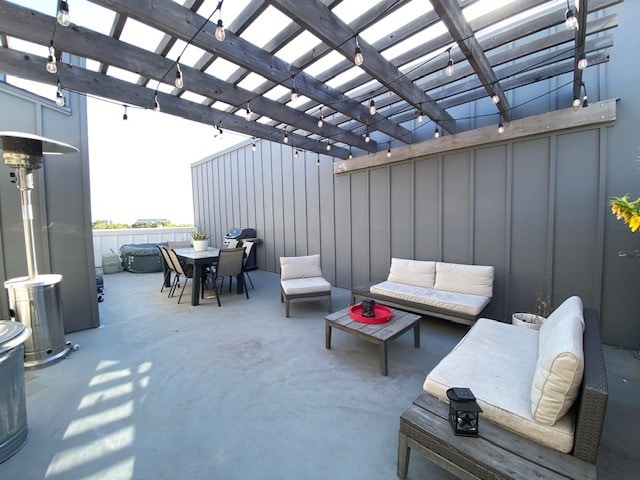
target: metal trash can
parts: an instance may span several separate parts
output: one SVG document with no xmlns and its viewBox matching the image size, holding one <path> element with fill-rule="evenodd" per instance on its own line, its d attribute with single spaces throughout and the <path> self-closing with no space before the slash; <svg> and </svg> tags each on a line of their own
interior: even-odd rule
<svg viewBox="0 0 640 480">
<path fill-rule="evenodd" d="M 24 348 L 23 343 L 31 335 L 31 330 L 18 322 L 0 321 L 0 385 L 3 385 L 0 389 L 0 428 L 0 464 L 20 450 L 25 443 L 28 436 L 24 369 L 23 362 Z"/>
<path fill-rule="evenodd" d="M 63 321 L 61 293 L 60 289 L 62 276 L 58 274 L 49 274 L 45 275 L 38 275 L 34 278 L 22 277 L 11 279 L 4 283 L 9 295 L 10 312 L 12 319 L 21 323 L 32 330 L 32 335 L 24 344 L 24 367 L 28 369 L 41 368 L 60 361 L 71 350 L 65 341 Z"/>
</svg>

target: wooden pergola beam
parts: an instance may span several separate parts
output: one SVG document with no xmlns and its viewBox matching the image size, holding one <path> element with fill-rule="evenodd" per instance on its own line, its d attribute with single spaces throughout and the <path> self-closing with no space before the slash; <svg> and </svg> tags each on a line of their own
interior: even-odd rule
<svg viewBox="0 0 640 480">
<path fill-rule="evenodd" d="M 509 103 L 489 62 L 484 51 L 476 37 L 475 33 L 464 17 L 462 11 L 456 0 L 430 0 L 432 5 L 447 28 L 452 37 L 482 83 L 489 96 L 497 96 L 498 100 L 497 107 L 505 121 L 510 121 L 510 108 Z"/>
<path fill-rule="evenodd" d="M 347 58 L 353 58 L 355 50 L 355 32 L 321 3 L 317 0 L 267 0 L 273 5 L 320 38 L 324 42 L 343 54 Z M 387 88 L 398 95 L 416 108 L 421 108 L 431 119 L 437 119 L 444 129 L 451 133 L 455 133 L 455 122 L 450 115 L 401 73 L 392 63 L 387 60 L 374 48 L 361 38 L 358 43 L 365 60 L 361 68 Z M 398 138 L 406 143 L 407 138 Z"/>
<path fill-rule="evenodd" d="M 104 98 L 147 109 L 152 106 L 155 93 L 153 90 L 99 73 L 65 63 L 58 63 L 58 73 L 63 89 Z M 282 144 L 282 131 L 256 122 L 246 122 L 241 116 L 229 115 L 225 112 L 157 91 L 157 93 L 162 112 L 190 120 L 237 132 L 246 135 L 265 139 Z M 45 58 L 11 49 L 0 49 L 0 67 L 3 73 L 55 86 L 57 80 L 56 76 L 49 74 L 42 66 L 47 63 Z M 295 134 L 290 134 L 290 146 L 327 155 L 325 143 L 312 140 Z M 335 147 L 331 152 L 332 156 L 344 159 L 348 158 L 348 150 Z"/>
<path fill-rule="evenodd" d="M 128 16 L 159 30 L 187 41 L 202 49 L 218 55 L 234 63 L 290 88 L 294 86 L 301 93 L 321 103 L 330 105 L 364 124 L 376 121 L 380 130 L 394 138 L 403 139 L 411 135 L 406 128 L 395 124 L 379 114 L 371 116 L 365 106 L 302 71 L 292 69 L 287 62 L 254 45 L 231 32 L 227 31 L 225 41 L 219 43 L 215 38 L 216 23 L 208 22 L 199 15 L 170 0 L 140 0 L 133 2 L 122 0 L 88 0 L 92 2 Z M 197 35 L 198 29 L 204 25 Z"/>
<path fill-rule="evenodd" d="M 580 58 L 585 52 L 585 43 L 587 19 L 587 15 L 588 11 L 587 6 L 587 0 L 580 0 L 576 17 L 578 21 L 579 28 L 575 33 L 575 57 L 573 91 L 573 98 L 580 98 L 580 90 L 582 82 L 582 70 L 578 68 L 578 62 Z"/>
<path fill-rule="evenodd" d="M 79 56 L 96 60 L 119 68 L 137 73 L 151 79 L 172 83 L 175 62 L 145 50 L 79 26 L 58 31 L 56 37 L 56 45 L 60 49 Z M 189 85 L 189 90 L 200 95 L 207 96 L 226 102 L 245 103 L 251 100 L 252 109 L 261 114 L 276 118 L 284 123 L 297 124 L 307 131 L 329 133 L 336 139 L 367 151 L 377 151 L 376 145 L 364 142 L 362 137 L 331 124 L 320 130 L 315 118 L 262 96 L 256 98 L 252 92 L 232 85 L 200 71 L 187 66 L 182 66 L 183 74 Z M 48 33 L 47 27 L 55 18 L 4 1 L 0 6 L 0 32 L 46 46 Z M 301 141 L 295 145 L 304 148 Z"/>
<path fill-rule="evenodd" d="M 119 39 L 126 23 L 127 18 L 124 16 L 116 13 L 115 17 L 110 30 L 110 34 L 109 34 L 112 38 Z M 100 63 L 99 68 L 99 72 L 105 74 L 107 73 L 109 65 L 104 63 Z"/>
</svg>

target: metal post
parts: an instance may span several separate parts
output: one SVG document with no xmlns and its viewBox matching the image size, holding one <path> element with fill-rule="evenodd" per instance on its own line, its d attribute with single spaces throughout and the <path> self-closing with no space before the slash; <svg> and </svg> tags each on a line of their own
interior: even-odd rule
<svg viewBox="0 0 640 480">
<path fill-rule="evenodd" d="M 33 176 L 32 172 L 24 168 L 16 168 L 17 178 L 17 186 L 20 191 L 21 195 L 22 215 L 26 256 L 27 262 L 28 275 L 30 279 L 35 279 L 38 274 L 37 266 L 34 234 L 33 227 L 33 211 L 31 199 L 31 191 L 34 187 Z"/>
</svg>

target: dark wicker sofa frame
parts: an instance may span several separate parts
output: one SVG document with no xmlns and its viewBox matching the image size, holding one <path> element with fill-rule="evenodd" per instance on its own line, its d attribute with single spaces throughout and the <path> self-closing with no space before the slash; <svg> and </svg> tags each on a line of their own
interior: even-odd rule
<svg viewBox="0 0 640 480">
<path fill-rule="evenodd" d="M 397 475 L 404 479 L 407 475 L 410 450 L 416 449 L 432 461 L 461 478 L 470 479 L 497 479 L 526 478 L 552 479 L 573 478 L 577 479 L 596 478 L 595 464 L 598 455 L 608 396 L 608 391 L 598 316 L 595 310 L 585 309 L 584 356 L 584 371 L 580 394 L 575 405 L 576 421 L 573 452 L 567 454 L 539 445 L 524 437 L 487 422 L 481 422 L 479 438 L 455 437 L 447 421 L 448 405 L 429 394 L 423 392 L 400 417 Z"/>
</svg>

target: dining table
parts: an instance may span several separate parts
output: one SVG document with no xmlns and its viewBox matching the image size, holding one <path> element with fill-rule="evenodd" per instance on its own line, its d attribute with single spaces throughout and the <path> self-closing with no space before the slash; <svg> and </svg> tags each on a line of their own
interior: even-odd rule
<svg viewBox="0 0 640 480">
<path fill-rule="evenodd" d="M 191 290 L 191 306 L 197 306 L 200 302 L 200 293 L 202 278 L 207 267 L 213 265 L 217 262 L 220 249 L 215 247 L 209 247 L 203 251 L 195 251 L 193 247 L 187 248 L 175 248 L 174 250 L 179 259 L 186 264 L 193 265 L 193 274 Z M 237 293 L 241 294 L 244 293 L 244 280 L 239 276 L 237 283 Z M 170 282 L 168 274 L 168 267 L 163 259 L 163 267 L 165 274 L 165 286 L 170 286 Z"/>
</svg>

